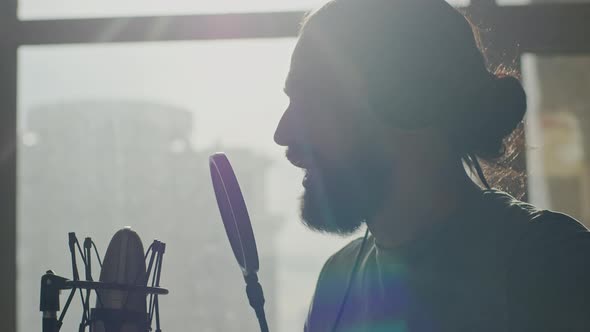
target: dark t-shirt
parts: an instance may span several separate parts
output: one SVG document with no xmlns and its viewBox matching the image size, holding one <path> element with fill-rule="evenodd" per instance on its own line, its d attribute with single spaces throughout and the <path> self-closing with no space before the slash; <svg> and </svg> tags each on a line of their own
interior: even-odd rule
<svg viewBox="0 0 590 332">
<path fill-rule="evenodd" d="M 538 209 L 519 201 L 504 193 L 493 190 L 484 192 L 451 218 L 410 243 L 394 250 L 380 248 L 370 235 L 361 256 L 360 264 L 352 285 L 337 332 L 389 332 L 536 331 L 590 331 L 590 233 L 577 221 L 563 214 Z M 361 247 L 362 239 L 356 239 L 328 259 L 321 272 L 305 328 L 306 332 L 331 332 L 348 285 L 355 260 Z"/>
</svg>

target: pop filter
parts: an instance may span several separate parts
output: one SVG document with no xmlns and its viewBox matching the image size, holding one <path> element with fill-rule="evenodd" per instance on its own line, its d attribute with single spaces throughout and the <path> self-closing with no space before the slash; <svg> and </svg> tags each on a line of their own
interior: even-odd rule
<svg viewBox="0 0 590 332">
<path fill-rule="evenodd" d="M 245 277 L 258 272 L 259 266 L 259 262 L 256 244 L 247 209 L 238 182 L 231 165 L 228 159 L 224 153 L 217 153 L 209 157 L 210 167 L 212 181 L 219 209 L 227 236 L 236 259 Z"/>
<path fill-rule="evenodd" d="M 256 244 L 250 220 L 244 200 L 238 182 L 231 165 L 227 157 L 224 153 L 217 153 L 210 156 L 209 161 L 211 176 L 216 198 L 226 233 L 235 257 L 242 271 L 246 284 L 246 290 L 250 304 L 255 311 L 262 332 L 269 332 L 263 307 L 265 302 L 262 289 L 258 281 L 257 273 L 259 268 L 259 262 Z"/>
</svg>

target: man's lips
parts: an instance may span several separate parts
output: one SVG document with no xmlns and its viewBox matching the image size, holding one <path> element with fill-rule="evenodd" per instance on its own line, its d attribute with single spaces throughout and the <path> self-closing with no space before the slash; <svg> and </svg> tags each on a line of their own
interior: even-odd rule
<svg viewBox="0 0 590 332">
<path fill-rule="evenodd" d="M 311 162 L 306 161 L 300 154 L 296 154 L 292 149 L 288 149 L 286 152 L 286 157 L 289 161 L 292 164 L 296 167 L 303 169 L 309 169 L 311 166 Z"/>
<path fill-rule="evenodd" d="M 302 180 L 302 184 L 305 188 L 310 182 L 310 178 L 311 178 L 309 169 L 307 170 Z"/>
<path fill-rule="evenodd" d="M 305 162 L 303 158 L 302 159 L 300 155 L 293 152 L 293 149 L 288 149 L 286 152 L 286 157 L 289 161 L 292 164 L 296 167 L 297 167 L 304 170 L 304 175 L 301 183 L 302 183 L 303 187 L 307 187 L 308 184 L 310 180 L 310 166 L 308 166 L 312 163 Z"/>
</svg>

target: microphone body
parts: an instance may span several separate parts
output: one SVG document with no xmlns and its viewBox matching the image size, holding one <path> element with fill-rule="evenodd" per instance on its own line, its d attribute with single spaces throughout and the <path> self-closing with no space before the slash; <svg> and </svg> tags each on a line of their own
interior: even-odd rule
<svg viewBox="0 0 590 332">
<path fill-rule="evenodd" d="M 107 289 L 97 290 L 96 307 L 91 310 L 91 321 L 90 332 L 143 332 L 149 330 L 146 297 L 146 293 L 142 291 L 134 291 Z M 143 245 L 137 233 L 128 228 L 124 228 L 116 233 L 111 240 L 107 249 L 100 275 L 99 282 L 112 283 L 133 286 L 145 286 L 147 282 L 147 276 Z"/>
</svg>

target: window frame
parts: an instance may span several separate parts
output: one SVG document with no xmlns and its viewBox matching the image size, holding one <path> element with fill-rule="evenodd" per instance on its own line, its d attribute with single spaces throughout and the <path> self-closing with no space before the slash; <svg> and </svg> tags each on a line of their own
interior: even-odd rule
<svg viewBox="0 0 590 332">
<path fill-rule="evenodd" d="M 17 157 L 17 113 L 18 47 L 26 45 L 77 44 L 195 40 L 263 38 L 297 37 L 301 19 L 306 13 L 298 11 L 286 12 L 131 17 L 42 20 L 19 20 L 17 13 L 18 0 L 5 0 L 0 2 L 0 248 L 3 260 L 4 270 L 0 275 L 0 309 L 4 319 L 0 321 L 0 331 L 16 331 L 16 289 Z M 491 30 L 482 37 L 483 45 L 505 58 L 518 60 L 523 53 L 566 55 L 590 53 L 590 39 L 582 31 L 590 31 L 590 4 L 537 4 L 514 6 L 496 6 L 493 0 L 472 0 L 470 6 L 463 8 L 478 27 Z M 107 40 L 101 36 L 101 31 L 114 26 L 120 27 L 116 34 L 110 34 Z M 157 35 L 145 33 L 155 24 L 164 27 Z M 490 59 L 493 63 L 501 58 Z"/>
</svg>

